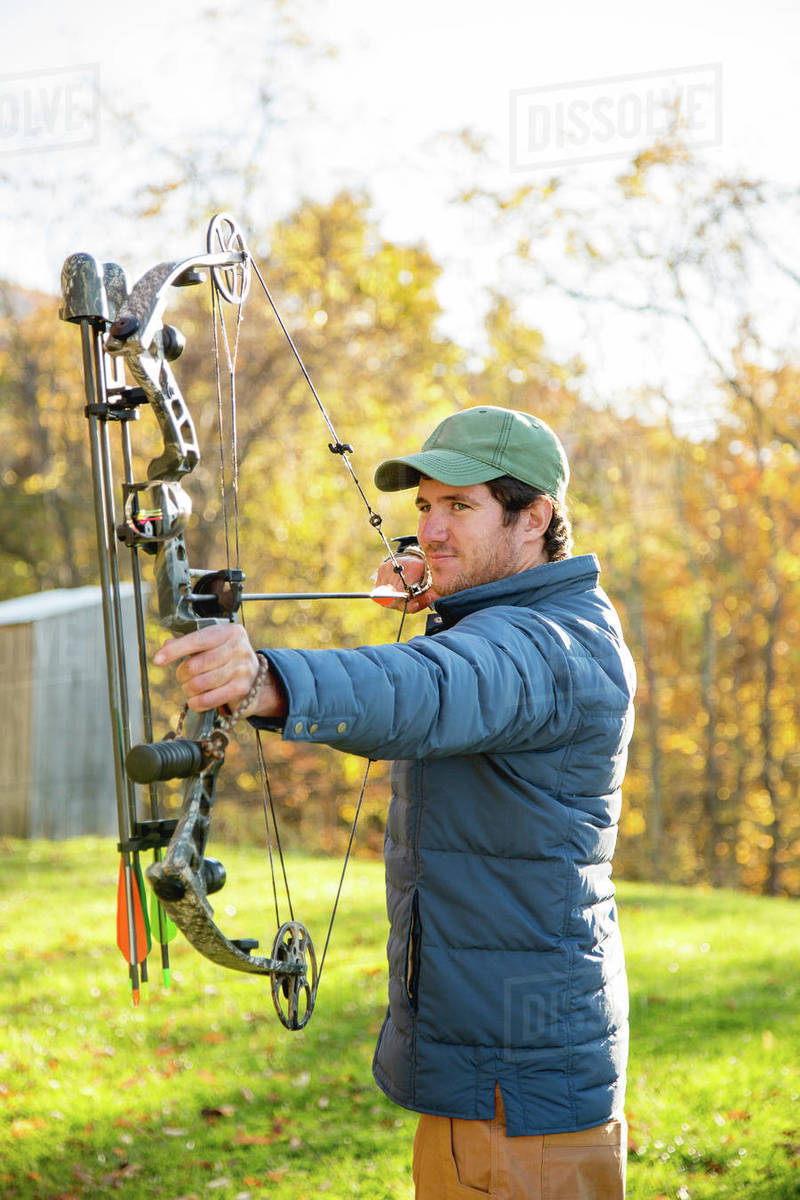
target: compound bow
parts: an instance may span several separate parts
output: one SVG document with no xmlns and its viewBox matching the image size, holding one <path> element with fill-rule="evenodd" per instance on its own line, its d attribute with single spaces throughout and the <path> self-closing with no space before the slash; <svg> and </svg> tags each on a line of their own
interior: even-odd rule
<svg viewBox="0 0 800 1200">
<path fill-rule="evenodd" d="M 293 916 L 279 928 L 269 957 L 257 955 L 255 939 L 229 937 L 217 926 L 208 897 L 225 885 L 225 867 L 205 854 L 218 776 L 234 716 L 219 712 L 183 713 L 177 733 L 155 741 L 150 703 L 140 551 L 152 555 L 160 624 L 177 636 L 207 625 L 235 620 L 244 599 L 282 599 L 288 594 L 243 595 L 244 574 L 237 566 L 209 572 L 190 569 L 184 533 L 192 504 L 181 483 L 201 460 L 195 427 L 170 366 L 184 349 L 182 334 L 161 320 L 173 288 L 201 284 L 207 270 L 211 282 L 218 398 L 221 402 L 217 329 L 225 335 L 229 369 L 234 371 L 220 304 L 233 305 L 238 321 L 254 270 L 332 436 L 329 449 L 343 459 L 408 596 L 423 591 L 425 583 L 408 589 L 394 550 L 386 538 L 347 457 L 353 449 L 340 441 L 235 220 L 221 213 L 209 225 L 206 252 L 154 266 L 129 290 L 121 267 L 79 253 L 68 258 L 62 271 L 63 319 L 80 325 L 101 584 L 121 853 L 117 941 L 128 960 L 134 1003 L 138 1003 L 140 974 L 145 981 L 151 936 L 139 861 L 142 851 L 153 849 L 155 858 L 146 873 L 157 902 L 152 911 L 168 982 L 168 942 L 176 925 L 199 952 L 225 968 L 268 976 L 276 1012 L 287 1029 L 303 1028 L 311 1016 L 366 782 L 365 776 L 319 968 L 308 929 Z M 132 747 L 118 540 L 130 550 L 145 743 Z M 163 440 L 163 450 L 148 464 L 145 482 L 133 479 L 130 424 L 148 404 L 155 414 Z M 182 806 L 177 820 L 159 816 L 158 783 L 185 778 Z M 122 522 L 117 521 L 109 427 L 119 426 L 122 451 Z M 150 818 L 138 819 L 136 784 L 148 786 Z M 317 595 L 382 598 L 374 592 Z"/>
</svg>

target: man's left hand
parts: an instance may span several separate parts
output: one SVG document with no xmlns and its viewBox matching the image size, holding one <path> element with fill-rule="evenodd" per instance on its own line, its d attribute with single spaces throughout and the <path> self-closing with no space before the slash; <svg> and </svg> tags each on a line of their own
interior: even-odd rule
<svg viewBox="0 0 800 1200">
<path fill-rule="evenodd" d="M 233 712 L 249 692 L 258 674 L 259 661 L 242 626 L 234 623 L 204 627 L 181 637 L 168 640 L 155 654 L 153 660 L 156 666 L 166 666 L 175 662 L 179 663 L 176 674 L 188 706 L 194 712 L 226 707 Z M 247 710 L 239 715 L 274 717 L 285 716 L 287 709 L 285 694 L 270 672 Z"/>
</svg>

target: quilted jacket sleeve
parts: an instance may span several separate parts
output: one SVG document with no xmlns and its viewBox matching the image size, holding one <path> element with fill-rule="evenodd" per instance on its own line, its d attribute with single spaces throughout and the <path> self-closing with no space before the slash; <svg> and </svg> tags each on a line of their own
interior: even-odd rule
<svg viewBox="0 0 800 1200">
<path fill-rule="evenodd" d="M 377 759 L 415 758 L 532 749 L 567 739 L 575 721 L 570 654 L 535 616 L 512 608 L 498 607 L 463 618 L 456 628 L 430 637 L 417 637 L 406 643 L 345 650 L 265 650 L 285 689 L 290 706 L 283 731 L 284 739 L 325 743 L 347 752 Z"/>
</svg>

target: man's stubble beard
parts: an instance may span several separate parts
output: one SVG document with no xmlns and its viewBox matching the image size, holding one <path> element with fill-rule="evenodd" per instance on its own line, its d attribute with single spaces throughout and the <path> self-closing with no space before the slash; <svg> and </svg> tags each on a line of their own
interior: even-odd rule
<svg viewBox="0 0 800 1200">
<path fill-rule="evenodd" d="M 531 564 L 521 561 L 520 556 L 512 554 L 509 547 L 510 538 L 507 532 L 504 538 L 495 543 L 488 555 L 481 561 L 474 564 L 471 570 L 462 572 L 441 586 L 437 585 L 435 569 L 432 568 L 434 590 L 441 596 L 447 596 L 459 591 L 494 582 L 527 569 Z"/>
</svg>

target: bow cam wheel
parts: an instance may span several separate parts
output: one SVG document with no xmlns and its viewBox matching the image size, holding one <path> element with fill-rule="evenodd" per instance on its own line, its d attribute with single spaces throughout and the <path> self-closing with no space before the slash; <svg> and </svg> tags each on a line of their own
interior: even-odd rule
<svg viewBox="0 0 800 1200">
<path fill-rule="evenodd" d="M 296 1030 L 304 1028 L 313 1012 L 317 986 L 317 964 L 314 948 L 309 934 L 302 922 L 290 921 L 283 924 L 276 935 L 271 958 L 295 968 L 292 973 L 274 972 L 271 977 L 271 992 L 277 1015 L 286 1028 Z"/>
<path fill-rule="evenodd" d="M 249 251 L 243 234 L 237 222 L 226 213 L 219 213 L 213 217 L 209 225 L 207 236 L 207 249 L 210 254 L 232 251 L 244 253 L 243 262 L 224 267 L 211 267 L 212 281 L 219 293 L 228 303 L 239 305 L 243 303 L 249 291 L 251 272 L 251 261 Z"/>
</svg>

